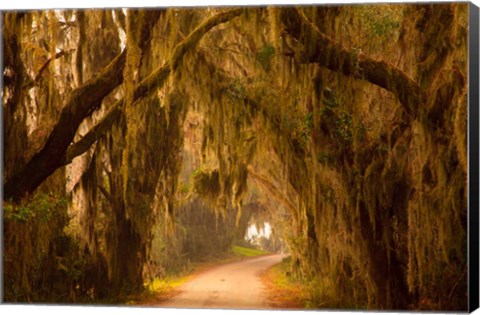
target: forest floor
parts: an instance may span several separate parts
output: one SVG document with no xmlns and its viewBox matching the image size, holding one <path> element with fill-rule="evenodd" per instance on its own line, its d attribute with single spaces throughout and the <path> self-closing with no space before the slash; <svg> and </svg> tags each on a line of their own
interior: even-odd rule
<svg viewBox="0 0 480 315">
<path fill-rule="evenodd" d="M 266 292 L 266 295 L 270 308 L 275 309 L 303 309 L 308 308 L 308 297 L 306 288 L 304 284 L 290 276 L 288 259 L 283 259 L 281 262 L 273 266 L 260 276 Z"/>
<path fill-rule="evenodd" d="M 180 287 L 185 284 L 195 279 L 201 275 L 211 270 L 225 265 L 260 256 L 271 255 L 271 253 L 259 250 L 237 246 L 233 246 L 231 252 L 222 258 L 210 261 L 194 263 L 192 267 L 189 271 L 178 275 L 174 275 L 161 279 L 156 279 L 147 285 L 146 291 L 137 296 L 132 297 L 124 304 L 143 306 L 158 306 L 173 298 L 180 293 Z"/>
</svg>

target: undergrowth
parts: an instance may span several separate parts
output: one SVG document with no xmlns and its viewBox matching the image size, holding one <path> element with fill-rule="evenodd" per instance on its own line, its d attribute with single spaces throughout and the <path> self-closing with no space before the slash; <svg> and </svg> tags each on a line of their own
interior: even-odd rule
<svg viewBox="0 0 480 315">
<path fill-rule="evenodd" d="M 267 290 L 267 297 L 271 307 L 283 309 L 301 309 L 305 308 L 307 300 L 307 287 L 299 279 L 292 275 L 290 268 L 291 256 L 283 259 L 280 263 L 275 265 L 269 269 L 262 275 L 262 280 Z"/>
</svg>

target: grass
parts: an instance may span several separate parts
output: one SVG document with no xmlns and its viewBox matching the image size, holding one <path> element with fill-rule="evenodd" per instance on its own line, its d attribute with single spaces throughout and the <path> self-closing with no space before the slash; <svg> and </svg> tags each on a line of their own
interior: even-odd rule
<svg viewBox="0 0 480 315">
<path fill-rule="evenodd" d="M 125 303 L 125 304 L 130 305 L 157 305 L 171 298 L 176 295 L 180 286 L 189 280 L 194 275 L 189 274 L 187 275 L 169 276 L 165 278 L 156 278 L 149 282 L 145 284 L 145 291 L 141 295 L 136 297 Z"/>
<path fill-rule="evenodd" d="M 161 294 L 176 288 L 184 283 L 188 280 L 189 276 L 184 276 L 186 277 L 171 277 L 163 279 L 157 278 L 156 278 L 150 283 L 146 286 L 148 291 L 153 293 L 156 294 Z"/>
<path fill-rule="evenodd" d="M 235 256 L 246 257 L 253 257 L 269 254 L 271 253 L 261 250 L 243 247 L 235 245 L 232 248 L 232 252 Z"/>
<path fill-rule="evenodd" d="M 262 275 L 262 281 L 266 287 L 267 295 L 271 307 L 281 309 L 307 309 L 308 293 L 306 285 L 294 277 L 290 275 L 289 257 L 283 259 L 280 263 L 275 265 Z"/>
</svg>

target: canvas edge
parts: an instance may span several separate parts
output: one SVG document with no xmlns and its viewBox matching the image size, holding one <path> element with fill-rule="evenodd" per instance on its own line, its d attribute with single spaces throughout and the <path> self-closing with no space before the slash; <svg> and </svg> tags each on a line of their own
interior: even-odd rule
<svg viewBox="0 0 480 315">
<path fill-rule="evenodd" d="M 3 230 L 4 232 L 3 211 L 3 203 L 0 208 L 0 303 L 3 304 L 4 302 L 4 280 L 3 265 L 4 259 L 3 255 L 4 251 L 4 237 Z M 1 97 L 0 100 L 1 107 L 0 108 L 0 118 L 2 122 L 0 125 L 0 160 L 1 165 L 0 174 L 3 180 L 4 164 L 4 128 L 3 119 L 4 115 L 3 110 L 3 97 Z M 0 61 L 0 68 L 3 72 L 4 67 L 3 60 L 3 36 L 0 37 L 0 48 L 1 54 Z M 0 28 L 2 31 L 2 36 L 3 34 L 3 25 L 4 11 L 0 10 Z M 3 183 L 0 187 L 0 196 L 3 202 Z M 3 75 L 0 75 L 0 86 L 3 90 Z"/>
<path fill-rule="evenodd" d="M 468 181 L 469 185 L 468 212 L 468 236 L 469 240 L 468 257 L 469 261 L 468 288 L 469 312 L 472 312 L 479 307 L 479 93 L 478 91 L 480 86 L 479 77 L 479 8 L 470 1 L 469 6 L 469 94 L 468 135 L 469 163 Z"/>
</svg>

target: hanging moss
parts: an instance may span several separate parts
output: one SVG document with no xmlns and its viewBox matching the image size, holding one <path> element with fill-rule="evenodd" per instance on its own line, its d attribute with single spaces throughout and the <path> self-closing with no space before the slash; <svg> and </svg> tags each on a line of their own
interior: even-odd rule
<svg viewBox="0 0 480 315">
<path fill-rule="evenodd" d="M 218 170 L 213 170 L 209 172 L 205 172 L 201 170 L 197 170 L 193 175 L 193 190 L 201 196 L 207 200 L 215 204 L 216 200 L 220 197 L 221 191 L 219 176 Z"/>
<path fill-rule="evenodd" d="M 457 153 L 464 172 L 466 173 L 468 168 L 467 161 L 467 155 L 466 157 L 467 149 L 467 143 L 466 134 L 467 128 L 466 97 L 466 93 L 461 97 L 460 97 L 455 111 L 454 126 L 454 131 L 456 147 Z"/>
</svg>

